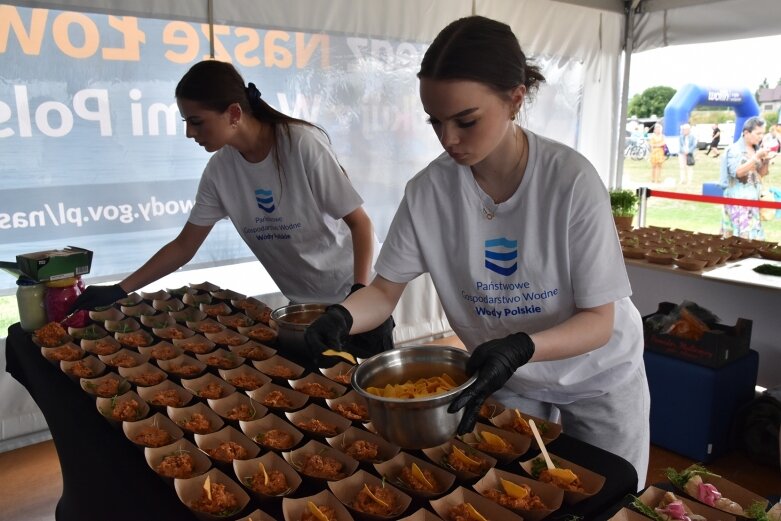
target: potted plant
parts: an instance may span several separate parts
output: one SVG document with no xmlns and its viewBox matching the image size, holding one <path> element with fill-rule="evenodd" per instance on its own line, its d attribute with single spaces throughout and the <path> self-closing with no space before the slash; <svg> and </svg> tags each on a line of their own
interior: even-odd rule
<svg viewBox="0 0 781 521">
<path fill-rule="evenodd" d="M 639 198 L 634 191 L 625 189 L 612 189 L 608 191 L 610 195 L 612 213 L 618 230 L 632 230 L 632 221 L 635 215 Z"/>
</svg>

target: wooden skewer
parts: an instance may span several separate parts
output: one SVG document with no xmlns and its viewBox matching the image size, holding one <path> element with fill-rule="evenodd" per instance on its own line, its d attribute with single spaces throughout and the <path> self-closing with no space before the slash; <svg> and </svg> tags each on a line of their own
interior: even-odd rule
<svg viewBox="0 0 781 521">
<path fill-rule="evenodd" d="M 533 419 L 529 419 L 528 422 L 534 436 L 539 446 L 546 463 L 548 469 L 550 470 L 555 468 L 555 467 L 545 447 L 535 423 Z"/>
</svg>

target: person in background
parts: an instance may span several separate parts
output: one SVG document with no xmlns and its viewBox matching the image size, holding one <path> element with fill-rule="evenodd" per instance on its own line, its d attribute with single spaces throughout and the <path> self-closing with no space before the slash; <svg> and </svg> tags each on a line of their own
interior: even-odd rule
<svg viewBox="0 0 781 521">
<path fill-rule="evenodd" d="M 665 147 L 665 140 L 663 134 L 662 135 L 663 128 L 660 123 L 656 123 L 653 127 L 653 132 L 649 139 L 649 144 L 651 148 L 650 161 L 652 169 L 651 178 L 651 183 L 661 183 L 662 179 L 661 175 L 663 162 L 666 160 Z"/>
<path fill-rule="evenodd" d="M 714 123 L 712 129 L 712 139 L 705 153 L 706 156 L 709 156 L 711 151 L 714 151 L 714 157 L 718 157 L 720 155 L 718 150 L 718 146 L 720 142 L 721 132 L 717 123 Z"/>
<path fill-rule="evenodd" d="M 761 147 L 766 149 L 772 153 L 778 153 L 781 143 L 781 137 L 777 130 L 778 125 L 771 125 L 768 132 L 764 135 L 762 140 Z"/>
<path fill-rule="evenodd" d="M 692 183 L 693 179 L 694 155 L 697 148 L 697 139 L 695 135 L 691 133 L 691 128 L 690 124 L 686 123 L 681 126 L 681 130 L 679 138 L 679 151 L 678 155 L 680 176 L 679 181 L 681 185 L 688 185 Z"/>
<path fill-rule="evenodd" d="M 422 105 L 445 151 L 409 181 L 375 266 L 377 276 L 371 285 L 352 294 L 340 305 L 333 305 L 307 329 L 306 339 L 315 354 L 339 344 L 347 334 L 373 329 L 391 314 L 408 282 L 428 271 L 453 329 L 471 353 L 466 370 L 477 375 L 477 381 L 454 400 L 449 412 L 464 410 L 458 433 L 472 432 L 481 406 L 489 395 L 506 405 L 548 419 L 560 418 L 566 433 L 624 457 L 634 465 L 642 488 L 646 475 L 649 452 L 649 393 L 643 363 L 643 333 L 640 315 L 630 300 L 631 292 L 605 186 L 592 165 L 578 151 L 516 125 L 516 116 L 544 79 L 539 69 L 527 59 L 509 25 L 477 15 L 456 20 L 442 30 L 425 53 L 418 73 Z"/>
<path fill-rule="evenodd" d="M 760 147 L 765 132 L 765 121 L 758 117 L 751 117 L 745 121 L 741 137 L 728 148 L 722 161 L 721 168 L 720 184 L 724 190 L 724 197 L 759 200 L 762 187 L 762 179 L 768 174 L 769 162 L 773 154 L 768 149 Z M 764 236 L 759 208 L 739 205 L 725 205 L 722 220 L 722 233 L 724 237 L 736 237 L 763 240 Z"/>
<path fill-rule="evenodd" d="M 87 309 L 110 304 L 176 270 L 192 258 L 217 222 L 228 216 L 241 237 L 267 270 L 284 296 L 294 303 L 332 303 L 342 301 L 350 291 L 369 283 L 375 240 L 371 221 L 362 206 L 362 201 L 334 154 L 325 131 L 311 123 L 283 114 L 269 105 L 252 82 L 247 87 L 240 73 L 229 63 L 209 60 L 195 64 L 180 80 L 175 91 L 179 111 L 186 123 L 186 135 L 212 154 L 201 178 L 195 204 L 185 225 L 177 237 L 161 249 L 139 269 L 117 284 L 110 286 L 89 286 L 75 302 L 74 309 Z M 364 357 L 391 347 L 392 321 L 347 346 L 357 350 L 354 354 Z"/>
</svg>

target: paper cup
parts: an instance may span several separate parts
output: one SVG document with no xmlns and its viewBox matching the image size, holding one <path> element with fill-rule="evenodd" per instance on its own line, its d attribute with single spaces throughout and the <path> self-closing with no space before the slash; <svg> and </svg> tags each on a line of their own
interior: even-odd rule
<svg viewBox="0 0 781 521">
<path fill-rule="evenodd" d="M 215 466 L 226 472 L 232 472 L 232 464 L 234 459 L 251 459 L 256 457 L 261 449 L 251 440 L 241 432 L 231 426 L 226 426 L 215 433 L 203 434 L 195 434 L 194 437 L 196 445 L 209 456 Z"/>
<path fill-rule="evenodd" d="M 268 359 L 260 361 L 253 361 L 252 365 L 261 372 L 271 377 L 276 382 L 286 384 L 290 380 L 300 378 L 306 370 L 303 367 L 277 354 Z"/>
<path fill-rule="evenodd" d="M 451 510 L 465 503 L 469 503 L 473 507 L 484 517 L 491 520 L 514 521 L 522 521 L 522 517 L 504 508 L 484 497 L 474 492 L 463 487 L 458 487 L 454 491 L 447 495 L 435 500 L 431 500 L 430 503 L 435 512 L 443 519 L 451 519 L 450 514 Z"/>
<path fill-rule="evenodd" d="M 334 399 L 342 396 L 347 392 L 347 387 L 337 383 L 320 374 L 310 373 L 303 377 L 298 379 L 288 381 L 289 386 L 297 391 L 301 392 L 310 396 L 310 400 L 322 405 L 326 405 L 326 399 Z"/>
<path fill-rule="evenodd" d="M 126 348 L 123 348 L 118 351 L 110 355 L 99 355 L 99 359 L 108 366 L 118 369 L 120 367 L 135 367 L 148 362 L 148 357 L 139 353 Z"/>
<path fill-rule="evenodd" d="M 150 316 L 154 315 L 158 313 L 151 305 L 144 302 L 131 306 L 121 306 L 120 309 L 122 313 L 129 317 L 133 317 Z"/>
<path fill-rule="evenodd" d="M 177 298 L 173 298 L 169 296 L 169 298 L 165 299 L 154 299 L 152 302 L 152 307 L 157 310 L 163 312 L 168 313 L 173 312 L 180 311 L 184 309 L 185 305 L 182 301 Z"/>
<path fill-rule="evenodd" d="M 199 519 L 203 521 L 213 521 L 231 519 L 241 515 L 248 505 L 250 500 L 249 496 L 239 484 L 218 469 L 213 468 L 203 475 L 187 479 L 175 479 L 174 486 L 179 498 L 193 513 Z M 204 487 L 207 475 L 210 479 L 212 490 L 219 488 L 224 488 L 226 494 L 230 495 L 233 501 L 228 505 L 214 504 L 208 500 Z M 224 494 L 214 494 L 213 497 L 222 497 Z"/>
<path fill-rule="evenodd" d="M 190 406 L 179 408 L 168 407 L 166 413 L 169 418 L 187 433 L 194 434 L 206 434 L 218 431 L 224 426 L 224 421 L 206 405 L 200 401 Z"/>
<path fill-rule="evenodd" d="M 518 432 L 531 438 L 532 447 L 539 448 L 530 430 L 526 430 L 525 425 L 520 424 L 516 420 L 517 415 L 514 409 L 507 409 L 489 420 L 493 425 L 502 429 Z M 519 411 L 521 416 L 527 423 L 530 418 L 534 420 L 543 442 L 547 445 L 558 437 L 561 433 L 562 429 L 560 424 L 530 415 L 524 413 Z"/>
<path fill-rule="evenodd" d="M 216 318 L 218 322 L 231 329 L 236 330 L 240 327 L 249 327 L 255 324 L 255 321 L 243 313 L 234 313 L 229 315 L 220 315 Z"/>
<path fill-rule="evenodd" d="M 153 410 L 161 412 L 166 412 L 168 407 L 177 408 L 184 407 L 190 404 L 195 397 L 191 392 L 170 380 L 166 380 L 154 386 L 136 388 L 139 396 L 147 402 Z"/>
<path fill-rule="evenodd" d="M 193 306 L 201 311 L 199 306 L 202 304 L 206 304 L 211 303 L 213 297 L 207 292 L 203 292 L 199 291 L 195 293 L 188 293 L 183 295 L 182 299 L 185 304 L 189 306 Z"/>
<path fill-rule="evenodd" d="M 73 338 L 67 334 L 67 330 L 62 327 L 58 322 L 49 322 L 49 323 L 33 332 L 32 339 L 33 343 L 40 347 L 57 347 L 73 341 Z M 38 337 L 40 333 L 42 336 Z"/>
<path fill-rule="evenodd" d="M 82 339 L 93 340 L 97 340 L 107 336 L 108 332 L 102 327 L 96 324 L 91 324 L 87 326 L 79 328 L 72 327 L 68 327 L 68 334 L 75 340 L 81 341 Z"/>
<path fill-rule="evenodd" d="M 89 316 L 91 320 L 102 323 L 107 320 L 117 321 L 122 320 L 125 316 L 118 308 L 112 307 L 102 310 L 93 310 L 89 311 Z"/>
<path fill-rule="evenodd" d="M 186 307 L 180 311 L 169 312 L 169 315 L 175 319 L 179 323 L 185 323 L 192 329 L 190 322 L 195 322 L 203 320 L 207 318 L 206 314 L 196 307 Z M 187 294 L 183 298 L 183 302 L 187 305 Z"/>
<path fill-rule="evenodd" d="M 209 317 L 202 312 L 205 318 L 195 321 L 187 321 L 186 323 L 187 327 L 199 334 L 204 335 L 207 333 L 212 333 L 210 334 L 219 333 L 227 328 L 214 319 Z"/>
<path fill-rule="evenodd" d="M 41 353 L 49 362 L 59 367 L 61 361 L 76 361 L 85 357 L 87 353 L 74 343 L 68 341 L 68 343 L 55 347 L 41 347 Z"/>
<path fill-rule="evenodd" d="M 127 438 L 136 445 L 142 448 L 156 448 L 171 444 L 181 439 L 184 435 L 183 431 L 167 417 L 160 413 L 156 413 L 144 419 L 134 422 L 123 422 L 123 430 Z"/>
<path fill-rule="evenodd" d="M 141 346 L 147 346 L 152 345 L 155 341 L 154 337 L 148 332 L 142 329 L 130 332 L 118 332 L 114 333 L 115 338 L 121 343 L 123 347 L 136 350 Z"/>
<path fill-rule="evenodd" d="M 305 479 L 315 484 L 323 485 L 326 481 L 337 481 L 353 474 L 358 466 L 358 461 L 327 445 L 315 440 L 311 440 L 303 446 L 292 451 L 282 453 L 283 458 Z M 323 459 L 329 464 L 328 471 L 322 472 L 323 467 L 320 463 Z"/>
<path fill-rule="evenodd" d="M 506 464 L 518 458 L 524 454 L 529 450 L 531 443 L 531 438 L 520 434 L 514 431 L 505 430 L 494 426 L 477 423 L 474 430 L 461 438 L 463 442 L 470 446 L 495 458 L 501 463 Z M 483 433 L 486 432 L 497 436 L 503 440 L 505 444 L 500 447 L 489 444 Z"/>
<path fill-rule="evenodd" d="M 123 306 L 128 306 L 128 307 L 136 305 L 143 301 L 143 297 L 139 294 L 135 292 L 132 292 L 125 297 L 116 301 L 116 304 Z"/>
<path fill-rule="evenodd" d="M 157 385 L 166 380 L 168 376 L 166 372 L 148 362 L 137 366 L 128 368 L 124 367 L 118 367 L 119 374 L 130 382 L 138 387 L 148 387 Z"/>
<path fill-rule="evenodd" d="M 60 361 L 60 369 L 69 376 L 68 377 L 75 381 L 80 381 L 81 378 L 95 378 L 100 376 L 106 371 L 106 365 L 93 355 L 89 355 L 79 360 L 73 361 Z"/>
<path fill-rule="evenodd" d="M 226 301 L 238 300 L 246 298 L 246 295 L 237 292 L 232 290 L 226 289 L 211 290 L 210 292 L 213 298 L 221 300 Z"/>
<path fill-rule="evenodd" d="M 232 299 L 231 304 L 234 308 L 240 310 L 246 314 L 246 311 L 250 309 L 261 309 L 268 306 L 263 302 L 256 298 L 252 297 L 245 297 L 238 299 Z"/>
<path fill-rule="evenodd" d="M 210 317 L 215 318 L 220 315 L 229 315 L 233 312 L 229 305 L 222 301 L 218 302 L 211 301 L 211 303 L 201 302 L 198 307 L 205 313 Z"/>
<path fill-rule="evenodd" d="M 319 368 L 319 370 L 323 376 L 339 384 L 347 387 L 351 387 L 351 379 L 352 373 L 357 366 L 344 362 L 339 362 L 331 367 L 325 368 Z"/>
<path fill-rule="evenodd" d="M 239 333 L 248 337 L 253 340 L 266 344 L 273 344 L 276 342 L 278 335 L 277 331 L 264 323 L 262 322 L 249 327 L 239 327 L 238 330 Z"/>
<path fill-rule="evenodd" d="M 399 519 L 399 521 L 441 521 L 441 518 L 427 510 L 423 508 L 420 508 L 413 514 L 409 516 Z"/>
<path fill-rule="evenodd" d="M 172 341 L 175 339 L 185 339 L 194 336 L 196 332 L 174 321 L 174 323 L 166 326 L 158 327 L 153 327 L 152 331 L 155 336 L 163 340 Z M 170 315 L 166 315 L 170 318 Z"/>
<path fill-rule="evenodd" d="M 161 341 L 150 346 L 143 346 L 139 347 L 139 352 L 145 355 L 149 355 L 150 359 L 155 361 L 162 360 L 170 360 L 183 354 L 184 350 L 179 347 L 175 346 L 170 342 L 166 341 Z"/>
<path fill-rule="evenodd" d="M 281 418 L 273 414 L 268 414 L 259 419 L 247 422 L 239 422 L 241 431 L 251 439 L 265 449 L 278 452 L 291 450 L 298 446 L 304 437 L 303 433 Z"/>
<path fill-rule="evenodd" d="M 619 510 L 616 514 L 611 517 L 608 521 L 648 521 L 649 518 L 625 507 Z"/>
<path fill-rule="evenodd" d="M 363 470 L 359 470 L 351 476 L 338 481 L 328 483 L 329 489 L 349 510 L 357 516 L 365 519 L 374 520 L 392 519 L 401 515 L 409 508 L 412 498 L 402 491 L 390 484 Z M 359 496 L 364 494 L 363 490 L 366 485 L 373 492 L 378 489 L 382 490 L 382 496 L 388 504 L 387 510 L 381 509 L 379 504 L 368 501 L 369 509 L 360 507 L 364 502 L 359 500 Z M 372 510 L 376 507 L 380 510 Z"/>
<path fill-rule="evenodd" d="M 205 337 L 219 346 L 226 348 L 226 349 L 232 346 L 237 346 L 242 345 L 251 340 L 246 336 L 227 328 L 215 333 L 209 332 L 204 333 Z"/>
<path fill-rule="evenodd" d="M 304 394 L 270 382 L 255 390 L 247 392 L 248 396 L 257 402 L 262 404 L 270 409 L 280 412 L 289 411 L 294 411 L 302 408 L 308 402 L 309 396 Z"/>
<path fill-rule="evenodd" d="M 351 426 L 351 422 L 345 418 L 316 404 L 310 404 L 305 409 L 284 413 L 289 421 L 297 428 L 311 437 L 317 439 L 323 439 L 338 435 L 344 432 Z"/>
<path fill-rule="evenodd" d="M 141 420 L 147 417 L 150 411 L 148 404 L 136 393 L 131 390 L 121 395 L 111 398 L 97 397 L 96 402 L 96 406 L 99 412 L 115 427 L 120 428 L 123 422 L 133 422 Z"/>
<path fill-rule="evenodd" d="M 347 454 L 358 461 L 362 464 L 369 465 L 390 460 L 398 454 L 401 449 L 397 446 L 392 444 L 381 437 L 368 431 L 351 426 L 341 434 L 326 439 L 327 443 L 333 447 Z"/>
<path fill-rule="evenodd" d="M 195 395 L 203 400 L 223 398 L 235 392 L 236 388 L 211 373 L 207 373 L 202 376 L 190 379 L 182 380 L 182 386 L 187 389 Z"/>
<path fill-rule="evenodd" d="M 497 416 L 503 412 L 506 408 L 502 403 L 489 397 L 482 405 L 479 411 L 479 416 L 485 420 L 490 421 L 493 417 Z"/>
<path fill-rule="evenodd" d="M 104 328 L 109 332 L 115 334 L 119 332 L 130 332 L 139 330 L 142 327 L 139 321 L 132 317 L 125 317 L 125 314 L 120 313 L 124 318 L 116 320 L 108 319 L 104 321 Z"/>
<path fill-rule="evenodd" d="M 199 333 L 188 338 L 182 339 L 172 339 L 171 341 L 174 345 L 179 347 L 189 354 L 195 355 L 196 354 L 203 354 L 208 353 L 216 349 L 216 344 Z"/>
<path fill-rule="evenodd" d="M 257 389 L 270 382 L 271 378 L 263 374 L 252 367 L 244 364 L 236 368 L 230 369 L 219 369 L 218 372 L 221 378 L 238 389 L 245 391 L 252 391 Z"/>
<path fill-rule="evenodd" d="M 196 358 L 205 363 L 210 370 L 216 371 L 220 369 L 232 369 L 241 366 L 244 362 L 244 358 L 238 356 L 232 352 L 223 348 L 219 348 L 209 353 L 203 354 L 196 354 Z"/>
<path fill-rule="evenodd" d="M 122 348 L 121 344 L 112 336 L 106 336 L 98 340 L 82 339 L 80 343 L 82 348 L 89 353 L 97 356 L 104 355 L 104 356 L 114 354 Z"/>
<path fill-rule="evenodd" d="M 245 309 L 245 313 L 251 318 L 263 324 L 268 325 L 270 324 L 270 319 L 273 309 L 265 304 L 262 306 L 252 307 Z"/>
<path fill-rule="evenodd" d="M 282 502 L 282 508 L 283 516 L 285 521 L 300 521 L 305 513 L 308 512 L 308 503 L 310 502 L 318 507 L 322 506 L 332 508 L 338 521 L 349 521 L 353 519 L 346 507 L 328 490 L 324 490 L 312 496 L 297 498 L 284 498 Z"/>
<path fill-rule="evenodd" d="M 228 346 L 229 350 L 246 359 L 253 361 L 260 361 L 269 359 L 277 353 L 275 349 L 255 341 L 251 340 L 243 344 L 236 346 Z"/>
<path fill-rule="evenodd" d="M 354 390 L 351 390 L 338 398 L 326 400 L 326 404 L 330 410 L 342 416 L 356 424 L 369 421 L 368 406 L 365 399 Z"/>
<path fill-rule="evenodd" d="M 225 422 L 238 428 L 240 421 L 250 421 L 261 418 L 266 415 L 268 409 L 264 406 L 241 393 L 235 392 L 227 396 L 219 399 L 208 399 L 208 406 L 217 413 Z"/>
<path fill-rule="evenodd" d="M 233 466 L 234 474 L 238 481 L 249 491 L 250 495 L 259 501 L 268 501 L 274 499 L 293 495 L 302 483 L 301 476 L 280 456 L 273 452 L 268 452 L 261 457 L 245 460 L 233 460 Z M 261 463 L 269 478 L 269 484 L 265 485 L 265 479 L 260 469 Z"/>
<path fill-rule="evenodd" d="M 171 295 L 167 291 L 163 290 L 158 290 L 153 292 L 149 292 L 139 291 L 138 293 L 142 298 L 144 300 L 151 302 L 155 300 L 166 300 L 171 298 Z"/>
<path fill-rule="evenodd" d="M 701 478 L 704 483 L 713 485 L 722 495 L 722 497 L 727 498 L 742 506 L 744 510 L 751 505 L 755 503 L 761 504 L 766 510 L 769 502 L 767 499 L 736 484 L 723 477 L 715 475 L 700 475 Z M 688 491 L 675 487 L 685 496 L 698 500 L 697 495 L 690 495 Z M 731 514 L 736 515 L 734 512 L 730 512 L 717 506 L 713 506 L 718 510 L 721 510 Z"/>
<path fill-rule="evenodd" d="M 563 491 L 551 485 L 494 468 L 489 470 L 483 478 L 473 485 L 474 490 L 484 496 L 487 491 L 494 489 L 504 493 L 504 489 L 501 483 L 502 479 L 521 485 L 527 485 L 531 490 L 531 494 L 538 496 L 544 507 L 531 509 L 516 509 L 509 506 L 504 507 L 522 516 L 525 521 L 539 521 L 561 507 L 564 495 Z"/>
<path fill-rule="evenodd" d="M 105 373 L 105 375 L 93 378 L 84 378 L 80 379 L 80 385 L 83 390 L 94 397 L 99 397 L 110 398 L 114 396 L 121 395 L 127 392 L 131 389 L 130 383 L 122 377 L 112 372 Z"/>
<path fill-rule="evenodd" d="M 278 521 L 264 512 L 262 510 L 256 509 L 245 517 L 238 518 L 238 521 Z"/>
<path fill-rule="evenodd" d="M 605 477 L 557 456 L 551 453 L 548 454 L 556 467 L 566 468 L 571 470 L 577 475 L 581 482 L 583 490 L 582 492 L 568 490 L 564 490 L 564 502 L 570 505 L 575 504 L 594 495 L 600 491 L 605 481 Z M 524 471 L 533 478 L 538 479 L 532 471 L 534 465 L 534 461 L 538 459 L 542 461 L 544 456 L 540 455 L 520 464 Z M 543 463 L 542 468 L 545 468 Z"/>
<path fill-rule="evenodd" d="M 206 364 L 190 356 L 184 354 L 169 360 L 158 360 L 157 365 L 172 377 L 178 378 L 184 381 L 195 378 L 202 374 L 206 369 Z"/>
<path fill-rule="evenodd" d="M 488 470 L 496 465 L 497 460 L 491 456 L 475 449 L 457 439 L 453 439 L 439 446 L 431 448 L 423 449 L 423 453 L 435 464 L 440 466 L 453 473 L 460 482 L 471 482 L 476 480 L 483 476 Z M 460 470 L 454 467 L 449 462 L 453 456 L 453 447 L 458 448 L 472 460 L 479 462 L 474 468 Z"/>
<path fill-rule="evenodd" d="M 152 316 L 143 316 L 139 317 L 141 324 L 146 327 L 151 329 L 160 328 L 165 328 L 177 324 L 174 318 L 167 312 L 162 312 Z"/>
<path fill-rule="evenodd" d="M 455 475 L 429 462 L 402 451 L 388 461 L 374 465 L 375 470 L 389 482 L 414 497 L 425 499 L 431 499 L 445 494 L 451 487 L 455 481 Z M 404 468 L 410 473 L 413 462 L 418 466 L 434 487 L 432 491 L 423 486 L 417 485 L 418 481 L 404 479 L 411 474 L 404 472 Z"/>
</svg>

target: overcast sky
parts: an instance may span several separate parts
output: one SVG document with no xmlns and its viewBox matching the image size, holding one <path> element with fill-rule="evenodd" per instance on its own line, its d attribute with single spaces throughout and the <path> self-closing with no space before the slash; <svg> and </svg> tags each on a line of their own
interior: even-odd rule
<svg viewBox="0 0 781 521">
<path fill-rule="evenodd" d="M 747 88 L 753 93 L 765 77 L 770 87 L 774 87 L 781 77 L 781 35 L 769 37 L 757 38 L 702 44 L 673 46 L 632 54 L 630 70 L 629 97 L 641 93 L 647 88 L 655 86 L 668 86 L 677 89 L 690 82 L 704 87 L 723 88 Z"/>
</svg>

